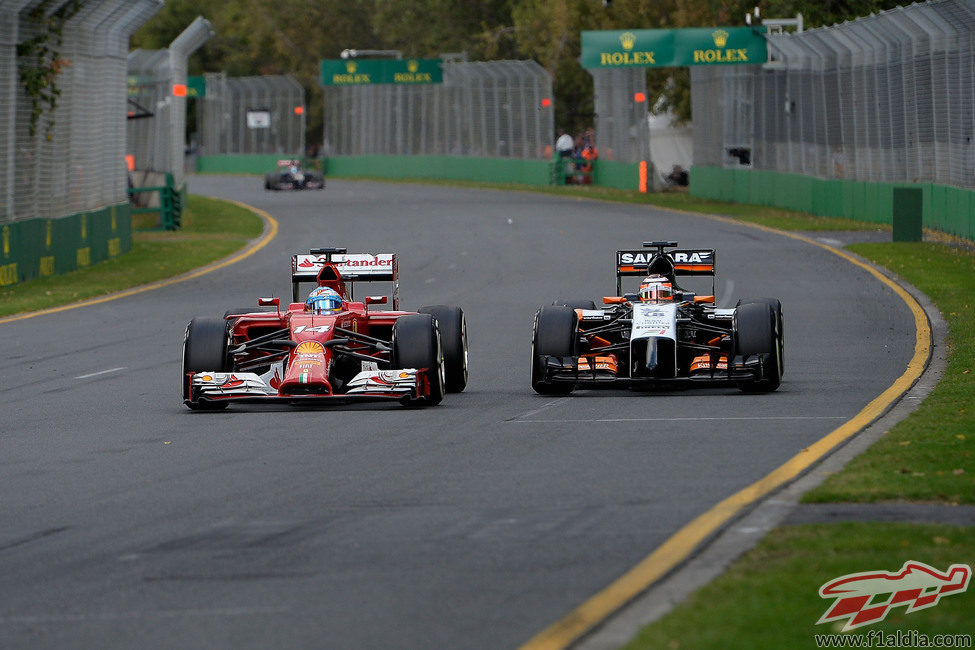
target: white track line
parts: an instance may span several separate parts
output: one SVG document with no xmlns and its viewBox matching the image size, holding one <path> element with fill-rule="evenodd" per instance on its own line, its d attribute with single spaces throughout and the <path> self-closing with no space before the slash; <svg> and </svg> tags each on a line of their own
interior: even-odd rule
<svg viewBox="0 0 975 650">
<path fill-rule="evenodd" d="M 565 398 L 560 397 L 552 400 L 544 404 L 540 407 L 534 410 L 522 414 L 513 418 L 508 419 L 509 422 L 518 421 L 541 421 L 539 420 L 522 420 L 519 418 L 524 418 L 536 415 L 562 402 Z"/>
<path fill-rule="evenodd" d="M 75 379 L 85 379 L 93 377 L 111 373 L 127 369 L 124 367 L 118 367 L 114 368 L 91 373 L 75 377 Z"/>
</svg>

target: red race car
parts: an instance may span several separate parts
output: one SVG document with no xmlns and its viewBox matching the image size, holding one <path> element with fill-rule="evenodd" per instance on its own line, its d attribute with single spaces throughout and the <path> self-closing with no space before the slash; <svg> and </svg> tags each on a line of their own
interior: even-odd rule
<svg viewBox="0 0 975 650">
<path fill-rule="evenodd" d="M 277 298 L 260 298 L 257 308 L 229 309 L 222 318 L 194 318 L 186 327 L 182 360 L 182 394 L 184 403 L 192 410 L 218 410 L 233 402 L 309 404 L 362 401 L 397 400 L 406 405 L 437 405 L 446 392 L 463 392 L 468 382 L 467 326 L 463 311 L 458 307 L 441 305 L 425 307 L 415 312 L 399 311 L 398 266 L 395 254 L 347 254 L 345 248 L 320 248 L 292 257 L 293 302 L 283 311 Z M 355 282 L 391 281 L 392 312 L 372 308 L 389 302 L 388 296 L 366 296 L 361 303 L 354 299 Z M 317 285 L 305 301 L 300 301 L 300 284 L 313 282 Z"/>
</svg>

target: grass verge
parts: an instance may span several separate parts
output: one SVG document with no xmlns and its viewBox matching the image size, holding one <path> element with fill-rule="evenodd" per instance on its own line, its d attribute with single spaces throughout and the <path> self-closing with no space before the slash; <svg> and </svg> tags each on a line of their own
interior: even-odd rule
<svg viewBox="0 0 975 650">
<path fill-rule="evenodd" d="M 815 624 L 835 601 L 818 596 L 820 586 L 838 576 L 877 569 L 896 571 L 907 559 L 924 562 L 940 570 L 975 557 L 975 543 L 968 528 L 951 526 L 866 523 L 845 523 L 841 524 L 788 526 L 776 529 L 719 578 L 699 590 L 666 617 L 642 630 L 624 650 L 667 649 L 747 648 L 751 649 L 816 648 L 815 634 L 838 633 L 842 623 Z M 852 631 L 846 635 L 865 635 L 876 630 L 888 634 L 914 629 L 923 634 L 972 634 L 973 611 L 971 593 L 944 597 L 937 606 L 907 615 L 903 606 L 891 609 L 885 621 Z"/>
<path fill-rule="evenodd" d="M 245 246 L 249 241 L 261 235 L 264 221 L 250 211 L 226 201 L 191 195 L 183 215 L 183 228 L 176 232 L 152 231 L 137 231 L 133 233 L 133 246 L 129 252 L 93 266 L 66 274 L 42 278 L 4 288 L 0 292 L 0 317 L 58 306 L 95 297 L 177 275 L 224 257 Z"/>
</svg>

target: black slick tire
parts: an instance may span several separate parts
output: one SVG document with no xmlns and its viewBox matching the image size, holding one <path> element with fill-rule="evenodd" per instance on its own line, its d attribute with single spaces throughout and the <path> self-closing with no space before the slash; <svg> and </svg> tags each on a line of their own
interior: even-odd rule
<svg viewBox="0 0 975 650">
<path fill-rule="evenodd" d="M 559 306 L 565 306 L 574 309 L 595 310 L 596 306 L 594 301 L 590 299 L 585 299 L 569 300 L 559 298 L 552 304 Z"/>
<path fill-rule="evenodd" d="M 775 333 L 779 340 L 779 369 L 781 374 L 784 374 L 784 323 L 782 306 L 780 300 L 773 298 L 746 298 L 739 301 L 738 305 L 750 303 L 765 303 L 769 305 L 775 317 Z"/>
<path fill-rule="evenodd" d="M 571 383 L 548 383 L 544 381 L 545 376 L 544 359 L 547 356 L 568 357 L 577 355 L 578 319 L 574 309 L 563 305 L 543 306 L 536 314 L 533 333 L 532 346 L 531 387 L 540 395 L 569 395 L 575 386 Z"/>
<path fill-rule="evenodd" d="M 762 378 L 743 382 L 739 386 L 743 392 L 774 392 L 780 385 L 782 373 L 781 361 L 782 355 L 782 342 L 777 333 L 778 326 L 777 317 L 771 304 L 764 302 L 751 302 L 741 304 L 735 309 L 734 324 L 736 340 L 736 356 L 740 355 L 744 361 L 752 355 L 758 355 L 762 361 Z"/>
<path fill-rule="evenodd" d="M 229 309 L 224 312 L 224 319 L 230 316 L 254 313 L 268 313 L 277 311 L 276 307 L 254 306 L 247 307 L 244 307 Z"/>
<path fill-rule="evenodd" d="M 430 395 L 415 402 L 422 406 L 432 406 L 440 403 L 444 396 L 444 366 L 441 342 L 436 320 L 429 314 L 411 314 L 399 318 L 395 321 L 392 332 L 392 341 L 391 364 L 393 369 L 415 368 L 419 369 L 424 368 L 429 369 L 427 376 L 430 387 Z"/>
<path fill-rule="evenodd" d="M 458 393 L 464 391 L 468 383 L 468 339 L 466 319 L 463 311 L 460 307 L 440 305 L 422 307 L 418 313 L 432 315 L 438 324 L 445 368 L 445 392 L 450 393 Z"/>
<path fill-rule="evenodd" d="M 224 319 L 198 317 L 190 321 L 185 331 L 181 366 L 182 396 L 188 407 L 193 410 L 219 410 L 227 407 L 227 402 L 190 402 L 189 373 L 206 371 L 221 372 L 229 371 L 227 326 Z"/>
</svg>

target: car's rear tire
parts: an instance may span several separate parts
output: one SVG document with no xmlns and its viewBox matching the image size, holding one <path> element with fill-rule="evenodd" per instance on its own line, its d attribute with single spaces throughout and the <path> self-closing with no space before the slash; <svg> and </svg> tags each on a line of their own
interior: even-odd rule
<svg viewBox="0 0 975 650">
<path fill-rule="evenodd" d="M 238 315 L 261 312 L 262 313 L 268 313 L 277 311 L 277 307 L 257 306 L 249 306 L 247 307 L 235 308 L 226 310 L 224 314 L 224 319 L 232 315 Z"/>
<path fill-rule="evenodd" d="M 466 320 L 463 310 L 457 306 L 435 305 L 421 308 L 417 312 L 432 315 L 438 323 L 445 367 L 445 391 L 449 393 L 455 393 L 464 391 L 468 382 L 468 338 Z"/>
<path fill-rule="evenodd" d="M 590 299 L 586 299 L 568 300 L 559 298 L 552 304 L 559 306 L 565 306 L 574 309 L 595 310 L 596 306 L 594 301 Z"/>
<path fill-rule="evenodd" d="M 569 395 L 575 386 L 571 383 L 548 383 L 544 381 L 545 375 L 544 356 L 568 357 L 577 355 L 578 339 L 578 317 L 572 307 L 561 305 L 543 306 L 536 314 L 533 334 L 532 347 L 531 386 L 538 393 L 544 395 Z"/>
<path fill-rule="evenodd" d="M 744 360 L 753 355 L 759 355 L 762 362 L 762 378 L 739 383 L 740 389 L 746 392 L 774 392 L 780 385 L 782 373 L 782 342 L 777 333 L 777 316 L 769 302 L 751 302 L 741 304 L 735 309 L 734 322 L 736 345 L 735 354 Z"/>
<path fill-rule="evenodd" d="M 206 371 L 227 372 L 231 369 L 228 354 L 228 337 L 225 319 L 207 318 L 199 317 L 190 321 L 185 330 L 182 360 L 182 396 L 188 407 L 193 410 L 217 410 L 226 408 L 227 402 L 189 402 L 190 394 L 188 373 Z"/>
<path fill-rule="evenodd" d="M 444 376 L 445 372 L 440 337 L 436 321 L 431 314 L 411 314 L 399 318 L 395 321 L 392 332 L 391 364 L 393 369 L 412 368 L 429 368 L 427 375 L 430 387 L 430 395 L 417 401 L 420 405 L 429 406 L 439 404 L 444 396 Z"/>
</svg>

